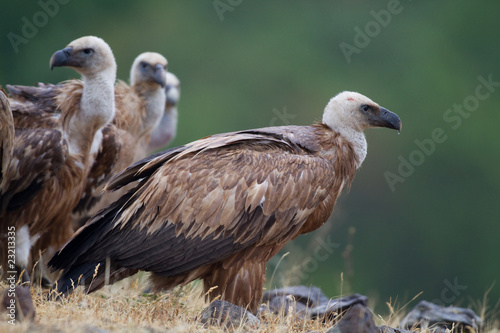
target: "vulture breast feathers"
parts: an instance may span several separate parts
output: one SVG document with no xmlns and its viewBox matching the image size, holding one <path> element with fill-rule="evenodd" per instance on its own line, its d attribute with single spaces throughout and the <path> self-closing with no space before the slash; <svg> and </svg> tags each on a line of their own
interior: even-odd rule
<svg viewBox="0 0 500 333">
<path fill-rule="evenodd" d="M 355 138 L 348 141 L 351 129 L 341 128 L 333 131 L 333 124 L 324 123 L 310 126 L 274 127 L 215 135 L 149 157 L 137 163 L 112 179 L 107 186 L 108 191 L 132 184 L 136 184 L 127 194 L 98 214 L 55 254 L 49 263 L 54 269 L 64 269 L 63 275 L 58 283 L 58 291 L 69 292 L 72 284 L 83 275 L 84 284 L 88 287 L 96 265 L 104 266 L 106 258 L 110 259 L 111 268 L 110 277 L 118 279 L 138 270 L 152 271 L 156 286 L 168 287 L 200 278 L 211 281 L 218 271 L 232 269 L 236 272 L 247 262 L 263 264 L 281 249 L 288 240 L 305 231 L 313 230 L 326 221 L 340 192 L 352 179 L 363 158 Z M 384 127 L 400 128 L 399 117 L 357 93 L 341 93 L 336 98 L 343 99 L 354 96 L 353 103 L 335 103 L 325 110 L 347 107 L 355 114 L 355 132 L 371 126 L 358 103 L 372 103 L 377 119 L 383 117 Z M 257 299 L 250 300 L 233 296 L 234 291 L 225 290 L 225 286 L 218 285 L 224 299 L 255 309 L 260 299 L 263 276 L 255 283 L 261 290 L 254 290 Z M 102 285 L 97 280 L 90 290 Z M 255 287 L 250 283 L 244 288 L 251 289 Z M 100 269 L 96 281 L 104 271 Z"/>
</svg>

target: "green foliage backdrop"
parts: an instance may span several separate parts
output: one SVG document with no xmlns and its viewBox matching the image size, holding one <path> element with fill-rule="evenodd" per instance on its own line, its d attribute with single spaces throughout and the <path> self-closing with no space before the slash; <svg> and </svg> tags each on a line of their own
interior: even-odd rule
<svg viewBox="0 0 500 333">
<path fill-rule="evenodd" d="M 320 286 L 330 297 L 349 291 L 367 294 L 381 306 L 390 299 L 408 300 L 423 290 L 421 299 L 434 300 L 443 304 L 467 304 L 482 297 L 487 289 L 500 277 L 499 214 L 500 181 L 499 170 L 500 155 L 498 135 L 500 91 L 500 41 L 498 37 L 499 2 L 390 0 L 386 1 L 252 1 L 248 0 L 184 1 L 130 1 L 39 0 L 2 3 L 0 18 L 0 84 L 33 84 L 37 82 L 56 82 L 77 76 L 72 70 L 58 68 L 51 72 L 48 65 L 51 54 L 82 35 L 96 35 L 105 39 L 113 49 L 118 63 L 118 77 L 127 81 L 131 62 L 142 51 L 158 51 L 169 59 L 169 70 L 178 75 L 183 84 L 178 135 L 173 145 L 180 145 L 210 134 L 249 128 L 289 124 L 305 125 L 321 119 L 322 111 L 329 99 L 342 90 L 357 90 L 398 114 L 404 123 L 401 135 L 385 130 L 368 130 L 369 153 L 349 192 L 342 196 L 330 221 L 321 229 L 310 235 L 300 237 L 285 249 L 290 252 L 279 265 L 270 284 L 279 286 L 288 281 Z M 500 298 L 500 286 L 495 285 L 490 295 L 493 303 Z M 269 265 L 269 280 L 279 260 L 275 257 Z M 493 82 L 486 87 L 478 77 Z"/>
</svg>

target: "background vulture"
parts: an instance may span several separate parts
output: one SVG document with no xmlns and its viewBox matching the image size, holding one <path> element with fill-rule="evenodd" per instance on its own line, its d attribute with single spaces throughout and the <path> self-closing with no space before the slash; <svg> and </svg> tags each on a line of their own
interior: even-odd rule
<svg viewBox="0 0 500 333">
<path fill-rule="evenodd" d="M 30 250 L 36 242 L 50 244 L 57 248 L 65 242 L 73 233 L 68 217 L 81 196 L 91 163 L 101 143 L 100 130 L 113 119 L 115 113 L 114 96 L 114 85 L 116 74 L 116 66 L 113 54 L 110 48 L 102 39 L 90 36 L 75 40 L 62 50 L 55 52 L 50 61 L 50 67 L 65 66 L 72 67 L 82 75 L 83 91 L 78 97 L 73 96 L 73 85 L 69 84 L 58 94 L 63 96 L 63 101 L 59 104 L 61 128 L 15 128 L 14 137 L 6 139 L 13 141 L 13 149 L 8 163 L 3 163 L 2 178 L 2 186 L 0 194 L 0 230 L 7 230 L 12 226 L 16 226 L 16 264 L 23 268 L 27 267 Z M 2 268 L 6 268 L 5 256 L 7 244 L 2 238 Z M 22 278 L 27 281 L 27 273 Z"/>
<path fill-rule="evenodd" d="M 363 131 L 369 127 L 384 127 L 401 130 L 400 117 L 356 92 L 342 92 L 330 100 L 325 109 L 322 123 L 309 126 L 295 126 L 273 127 L 214 135 L 149 157 L 137 163 L 112 179 L 106 186 L 109 191 L 133 184 L 132 189 L 117 201 L 100 212 L 54 255 L 48 264 L 55 270 L 64 270 L 57 286 L 57 292 L 70 293 L 73 285 L 84 284 L 89 292 L 104 285 L 106 261 L 109 257 L 109 280 L 113 282 L 141 270 L 150 271 L 155 289 L 167 289 L 199 278 L 203 278 L 205 291 L 217 286 L 209 295 L 212 299 L 219 295 L 225 300 L 255 311 L 261 299 L 267 261 L 281 249 L 287 241 L 321 226 L 331 214 L 337 198 L 345 186 L 353 180 L 356 170 L 365 158 L 367 145 Z"/>
<path fill-rule="evenodd" d="M 176 136 L 177 129 L 178 115 L 177 105 L 180 99 L 180 81 L 174 73 L 167 72 L 166 79 L 167 84 L 165 88 L 166 96 L 166 103 L 164 113 L 160 121 L 151 134 L 149 143 L 147 147 L 147 155 L 167 146 Z"/>
</svg>

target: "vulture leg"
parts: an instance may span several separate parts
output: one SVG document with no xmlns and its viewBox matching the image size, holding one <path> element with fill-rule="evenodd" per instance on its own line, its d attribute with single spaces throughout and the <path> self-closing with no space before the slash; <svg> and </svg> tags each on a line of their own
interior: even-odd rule
<svg viewBox="0 0 500 333">
<path fill-rule="evenodd" d="M 204 289 L 210 301 L 220 296 L 223 299 L 241 307 L 246 308 L 253 313 L 256 313 L 262 299 L 263 287 L 265 280 L 265 276 L 266 268 L 265 261 L 259 262 L 245 261 L 242 266 L 235 265 L 225 268 L 223 264 L 216 267 L 211 271 L 209 275 L 204 277 Z M 218 287 L 210 291 L 209 290 L 214 287 Z"/>
</svg>

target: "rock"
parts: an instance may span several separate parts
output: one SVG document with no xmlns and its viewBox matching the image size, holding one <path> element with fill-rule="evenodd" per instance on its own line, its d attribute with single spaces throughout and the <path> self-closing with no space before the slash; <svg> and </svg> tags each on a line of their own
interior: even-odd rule
<svg viewBox="0 0 500 333">
<path fill-rule="evenodd" d="M 481 329 L 483 324 L 481 318 L 475 314 L 473 310 L 463 308 L 453 307 L 444 307 L 425 301 L 421 301 L 417 306 L 412 309 L 400 323 L 400 327 L 410 329 L 418 327 L 426 328 L 429 327 L 441 328 L 443 332 L 454 327 L 461 327 L 461 330 L 479 332 Z"/>
<path fill-rule="evenodd" d="M 312 318 L 310 319 L 323 318 L 330 321 L 335 320 L 337 316 L 351 307 L 356 304 L 367 305 L 367 297 L 359 294 L 355 294 L 348 296 L 335 299 L 329 299 L 318 287 L 292 286 L 268 291 L 264 294 L 262 302 L 266 305 L 261 307 L 258 312 L 259 316 L 268 311 L 275 314 L 282 313 L 286 316 L 291 314 L 303 318 Z"/>
<path fill-rule="evenodd" d="M 295 298 L 291 295 L 286 296 L 281 296 L 275 297 L 269 301 L 268 306 L 269 306 L 269 310 L 275 314 L 282 313 L 286 316 L 292 314 L 299 317 L 303 317 L 307 316 L 307 311 L 308 309 L 306 305 L 300 302 L 297 302 Z"/>
<path fill-rule="evenodd" d="M 327 331 L 327 333 L 380 333 L 379 327 L 376 327 L 371 311 L 364 305 L 360 304 L 356 304 L 352 306 L 337 324 Z"/>
<path fill-rule="evenodd" d="M 328 320 L 334 320 L 336 316 L 353 306 L 357 304 L 367 307 L 368 298 L 363 295 L 355 294 L 339 298 L 329 300 L 313 308 L 309 312 L 309 314 L 312 319 L 318 318 L 324 318 Z"/>
<path fill-rule="evenodd" d="M 281 313 L 286 316 L 291 314 L 295 316 L 304 318 L 304 317 L 308 316 L 308 306 L 315 304 L 328 299 L 321 291 L 319 288 L 313 287 L 296 286 L 292 287 L 287 287 L 268 291 L 264 294 L 262 302 L 265 303 L 258 309 L 258 314 L 260 317 L 264 310 L 277 314 Z"/>
<path fill-rule="evenodd" d="M 8 288 L 3 290 L 0 296 L 1 304 L 0 312 L 8 312 L 8 319 L 13 319 L 16 321 L 20 321 L 28 319 L 30 320 L 34 319 L 36 313 L 31 294 L 29 287 L 25 286 L 17 286 L 12 289 Z"/>
<path fill-rule="evenodd" d="M 308 307 L 314 307 L 324 303 L 328 303 L 329 299 L 328 297 L 324 295 L 320 288 L 314 287 L 309 287 L 301 285 L 302 286 L 294 286 L 271 290 L 264 293 L 262 301 L 264 303 L 269 303 L 273 300 L 277 298 L 281 299 L 285 298 L 290 295 L 294 298 L 296 302 L 301 303 Z"/>
<path fill-rule="evenodd" d="M 211 325 L 233 329 L 240 327 L 243 327 L 251 329 L 257 329 L 260 325 L 260 320 L 248 311 L 227 301 L 219 300 L 214 301 L 200 313 L 199 320 L 206 325 Z"/>
</svg>

